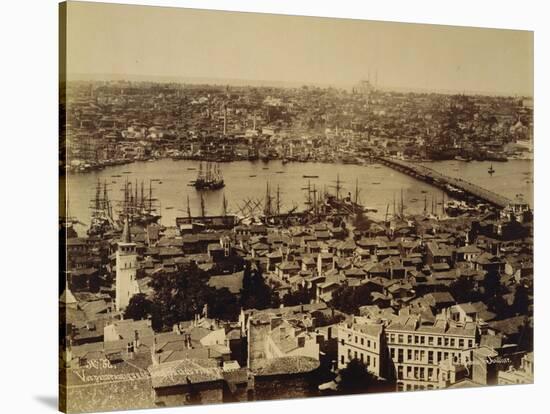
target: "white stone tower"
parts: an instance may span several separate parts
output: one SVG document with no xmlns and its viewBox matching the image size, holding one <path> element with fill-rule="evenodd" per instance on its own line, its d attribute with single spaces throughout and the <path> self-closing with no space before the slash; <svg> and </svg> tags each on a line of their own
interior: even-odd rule
<svg viewBox="0 0 550 414">
<path fill-rule="evenodd" d="M 118 249 L 116 253 L 116 296 L 115 303 L 117 311 L 122 311 L 127 307 L 132 296 L 139 293 L 139 287 L 136 280 L 137 264 L 136 244 L 131 241 L 131 236 L 129 226 L 128 218 L 126 218 L 121 240 L 118 244 Z"/>
</svg>

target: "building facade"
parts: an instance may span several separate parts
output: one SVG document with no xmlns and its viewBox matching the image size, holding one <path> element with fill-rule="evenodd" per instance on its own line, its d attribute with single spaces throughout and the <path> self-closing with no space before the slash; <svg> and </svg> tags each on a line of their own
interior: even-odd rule
<svg viewBox="0 0 550 414">
<path fill-rule="evenodd" d="M 118 244 L 118 248 L 116 254 L 116 294 L 115 305 L 117 311 L 123 311 L 128 305 L 132 296 L 139 293 L 139 287 L 136 279 L 137 273 L 137 259 L 136 244 L 132 242 L 130 233 L 128 220 L 126 219 L 122 235 L 122 240 Z"/>
</svg>

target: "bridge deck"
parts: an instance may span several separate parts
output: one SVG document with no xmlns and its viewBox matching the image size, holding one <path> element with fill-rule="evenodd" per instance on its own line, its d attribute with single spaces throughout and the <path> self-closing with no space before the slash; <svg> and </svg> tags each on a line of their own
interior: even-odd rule
<svg viewBox="0 0 550 414">
<path fill-rule="evenodd" d="M 474 184 L 458 178 L 448 176 L 434 170 L 425 166 L 397 159 L 383 157 L 378 160 L 388 167 L 413 176 L 418 179 L 427 182 L 437 182 L 443 185 L 448 184 L 489 203 L 499 207 L 504 208 L 513 202 L 510 199 Z"/>
</svg>

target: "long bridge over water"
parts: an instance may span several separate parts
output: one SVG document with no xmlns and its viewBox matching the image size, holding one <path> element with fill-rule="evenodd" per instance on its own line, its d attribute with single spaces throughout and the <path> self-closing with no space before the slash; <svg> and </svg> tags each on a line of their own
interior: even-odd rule
<svg viewBox="0 0 550 414">
<path fill-rule="evenodd" d="M 499 208 L 504 208 L 513 203 L 511 199 L 498 194 L 466 181 L 459 178 L 451 177 L 443 174 L 423 165 L 418 164 L 392 158 L 384 157 L 379 157 L 377 161 L 393 169 L 417 179 L 445 190 L 447 185 L 449 185 L 464 192 L 466 195 Z"/>
</svg>

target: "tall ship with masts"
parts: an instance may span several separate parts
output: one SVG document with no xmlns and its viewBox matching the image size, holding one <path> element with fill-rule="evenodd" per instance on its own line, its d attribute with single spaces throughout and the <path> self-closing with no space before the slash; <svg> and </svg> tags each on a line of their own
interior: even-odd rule
<svg viewBox="0 0 550 414">
<path fill-rule="evenodd" d="M 102 236 L 116 227 L 114 222 L 112 204 L 108 196 L 107 183 L 106 181 L 102 184 L 98 178 L 96 186 L 95 196 L 90 205 L 91 212 L 91 221 L 90 226 L 87 232 L 88 236 Z"/>
<path fill-rule="evenodd" d="M 153 195 L 153 188 L 152 184 L 155 179 L 150 179 L 149 188 L 146 189 L 143 181 L 138 185 L 137 179 L 134 186 L 131 181 L 125 181 L 123 189 L 123 199 L 120 204 L 120 208 L 117 221 L 120 229 L 127 217 L 129 222 L 136 225 L 141 225 L 145 226 L 152 223 L 157 223 L 161 217 L 159 212 L 161 208 L 160 203 Z"/>
<path fill-rule="evenodd" d="M 199 170 L 197 178 L 193 183 L 193 186 L 198 190 L 217 190 L 223 188 L 225 185 L 223 177 L 218 163 L 208 162 L 207 161 L 204 167 L 202 161 L 199 166 Z"/>
</svg>

